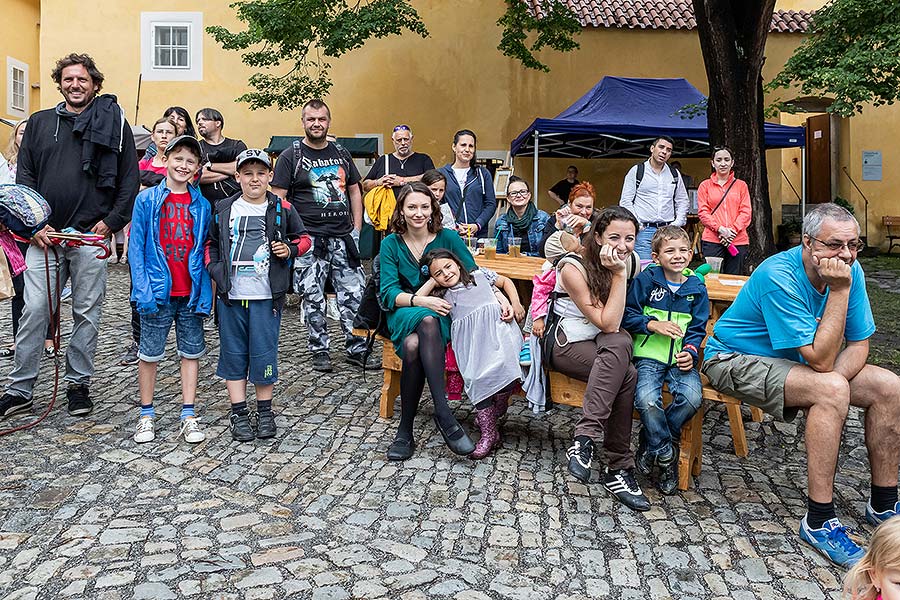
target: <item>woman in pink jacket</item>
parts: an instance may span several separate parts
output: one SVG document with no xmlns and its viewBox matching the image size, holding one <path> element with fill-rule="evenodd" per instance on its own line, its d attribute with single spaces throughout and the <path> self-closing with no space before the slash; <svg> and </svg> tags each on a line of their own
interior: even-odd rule
<svg viewBox="0 0 900 600">
<path fill-rule="evenodd" d="M 698 190 L 698 216 L 704 227 L 702 236 L 701 249 L 704 257 L 720 257 L 724 258 L 721 272 L 728 274 L 743 274 L 743 264 L 749 245 L 747 230 L 751 220 L 751 206 L 748 186 L 744 181 L 736 178 L 733 171 L 734 160 L 732 152 L 728 147 L 719 146 L 713 149 L 712 162 L 713 173 L 708 179 L 700 183 Z"/>
</svg>

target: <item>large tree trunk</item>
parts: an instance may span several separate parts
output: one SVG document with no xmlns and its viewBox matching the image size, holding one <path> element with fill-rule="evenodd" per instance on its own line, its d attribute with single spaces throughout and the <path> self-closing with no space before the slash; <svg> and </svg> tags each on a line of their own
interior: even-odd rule
<svg viewBox="0 0 900 600">
<path fill-rule="evenodd" d="M 749 229 L 750 245 L 749 264 L 754 266 L 775 251 L 764 144 L 764 100 L 761 74 L 767 37 L 773 14 L 775 0 L 693 0 L 699 38 L 709 84 L 709 95 L 707 115 L 711 146 L 726 145 L 734 151 L 736 175 L 747 182 L 750 192 L 753 216 Z"/>
</svg>

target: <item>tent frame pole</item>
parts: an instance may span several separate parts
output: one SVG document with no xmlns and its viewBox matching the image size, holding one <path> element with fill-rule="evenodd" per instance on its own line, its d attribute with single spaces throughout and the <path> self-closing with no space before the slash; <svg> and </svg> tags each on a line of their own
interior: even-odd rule
<svg viewBox="0 0 900 600">
<path fill-rule="evenodd" d="M 540 136 L 539 131 L 535 130 L 534 135 L 533 168 L 533 186 L 534 192 L 532 195 L 532 199 L 536 207 L 538 205 L 539 183 L 538 154 L 539 156 L 539 142 Z"/>
</svg>

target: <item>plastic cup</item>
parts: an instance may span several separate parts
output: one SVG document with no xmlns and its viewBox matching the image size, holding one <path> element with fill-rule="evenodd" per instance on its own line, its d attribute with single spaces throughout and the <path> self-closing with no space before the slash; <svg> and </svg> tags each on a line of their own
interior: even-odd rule
<svg viewBox="0 0 900 600">
<path fill-rule="evenodd" d="M 473 256 L 477 255 L 478 251 L 478 239 L 474 238 L 464 238 L 466 245 L 470 252 Z"/>
<path fill-rule="evenodd" d="M 521 237 L 511 237 L 509 244 L 509 255 L 512 257 L 517 257 L 521 256 Z"/>
<path fill-rule="evenodd" d="M 484 253 L 485 258 L 492 259 L 496 258 L 496 238 L 484 238 L 483 240 L 479 240 L 479 243 L 483 241 Z"/>
<path fill-rule="evenodd" d="M 719 274 L 723 263 L 723 258 L 719 257 L 706 257 L 706 263 L 710 265 L 710 273 L 715 274 Z"/>
</svg>

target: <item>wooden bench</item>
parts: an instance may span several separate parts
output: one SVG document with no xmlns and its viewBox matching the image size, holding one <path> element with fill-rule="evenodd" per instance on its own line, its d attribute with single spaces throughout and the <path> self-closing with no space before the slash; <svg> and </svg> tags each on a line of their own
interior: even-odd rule
<svg viewBox="0 0 900 600">
<path fill-rule="evenodd" d="M 700 475 L 702 464 L 702 421 L 705 413 L 702 406 L 682 428 L 680 444 L 679 471 L 679 489 L 683 491 L 690 488 L 693 477 Z M 395 351 L 392 342 L 383 336 L 376 336 L 376 340 L 382 342 L 382 358 L 383 380 L 379 404 L 379 417 L 386 419 L 393 418 L 395 400 L 399 396 L 402 361 Z M 700 375 L 703 386 L 703 400 L 725 404 L 734 446 L 734 452 L 739 457 L 745 457 L 749 454 L 740 400 L 719 392 L 710 386 L 705 375 Z M 552 399 L 554 403 L 581 408 L 586 387 L 585 382 L 571 378 L 559 372 L 551 371 L 549 376 Z M 751 406 L 751 417 L 754 422 L 762 422 L 764 412 Z M 664 388 L 663 400 L 665 406 L 672 400 L 670 394 Z M 367 330 L 353 330 L 356 335 L 367 335 Z M 707 330 L 711 333 L 714 321 L 710 320 Z M 639 420 L 639 414 L 635 410 L 635 418 Z"/>
<path fill-rule="evenodd" d="M 900 241 L 894 241 L 896 240 L 900 240 L 900 232 L 898 232 L 896 228 L 900 227 L 900 216 L 883 216 L 882 222 L 886 230 L 886 237 L 889 243 L 888 255 L 890 253 L 894 245 L 900 246 Z"/>
</svg>

